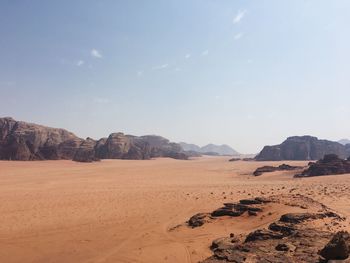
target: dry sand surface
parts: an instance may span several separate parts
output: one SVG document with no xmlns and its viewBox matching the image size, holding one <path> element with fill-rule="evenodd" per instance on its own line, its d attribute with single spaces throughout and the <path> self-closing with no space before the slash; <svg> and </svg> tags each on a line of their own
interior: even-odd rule
<svg viewBox="0 0 350 263">
<path fill-rule="evenodd" d="M 110 160 L 87 164 L 68 161 L 0 162 L 0 262 L 128 262 L 169 262 L 174 263 L 197 262 L 206 258 L 212 254 L 209 247 L 213 239 L 232 233 L 245 233 L 268 224 L 280 217 L 284 213 L 293 211 L 293 207 L 289 208 L 275 206 L 271 208 L 270 216 L 263 219 L 257 217 L 222 220 L 194 229 L 188 228 L 185 224 L 189 217 L 199 212 L 209 212 L 221 206 L 223 202 L 236 201 L 243 198 L 292 193 L 299 193 L 323 203 L 344 216 L 350 216 L 350 175 L 342 175 L 297 179 L 293 179 L 294 172 L 276 172 L 256 177 L 250 175 L 257 167 L 268 164 L 277 165 L 283 162 L 229 162 L 227 157 L 204 157 L 189 161 L 166 159 L 168 158 L 146 161 Z M 285 162 L 292 165 L 306 165 L 307 162 Z"/>
</svg>

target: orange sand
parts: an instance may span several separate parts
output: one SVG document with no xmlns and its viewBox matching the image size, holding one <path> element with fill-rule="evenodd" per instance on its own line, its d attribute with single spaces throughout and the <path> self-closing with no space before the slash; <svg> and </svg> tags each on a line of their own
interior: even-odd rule
<svg viewBox="0 0 350 263">
<path fill-rule="evenodd" d="M 349 216 L 350 175 L 327 176 L 304 179 L 292 179 L 292 172 L 277 172 L 256 177 L 250 175 L 257 167 L 268 164 L 277 165 L 283 162 L 229 162 L 227 157 L 204 157 L 188 161 L 168 159 L 161 159 L 146 161 L 109 160 L 88 164 L 69 161 L 0 162 L 0 262 L 46 262 L 134 262 L 168 262 L 173 263 L 196 262 L 211 255 L 209 248 L 212 239 L 231 233 L 243 233 L 262 226 L 278 218 L 284 211 L 277 206 L 271 208 L 273 212 L 271 217 L 262 222 L 259 218 L 239 219 L 235 223 L 225 220 L 197 229 L 188 229 L 183 224 L 192 215 L 199 212 L 208 212 L 221 206 L 223 202 L 234 201 L 251 196 L 265 196 L 282 193 L 301 193 L 322 202 L 344 215 Z M 168 231 L 181 224 L 182 231 Z M 286 162 L 295 165 L 306 165 L 307 162 Z"/>
</svg>

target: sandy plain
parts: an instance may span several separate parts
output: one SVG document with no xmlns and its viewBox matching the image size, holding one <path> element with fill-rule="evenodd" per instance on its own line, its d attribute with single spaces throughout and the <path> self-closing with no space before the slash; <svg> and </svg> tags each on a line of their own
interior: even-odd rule
<svg viewBox="0 0 350 263">
<path fill-rule="evenodd" d="M 94 163 L 78 163 L 70 161 L 0 162 L 0 262 L 18 263 L 27 262 L 104 262 L 169 262 L 174 263 L 197 262 L 211 255 L 209 245 L 214 238 L 232 233 L 245 233 L 270 223 L 287 211 L 274 207 L 270 217 L 263 220 L 259 218 L 247 218 L 231 220 L 220 220 L 204 227 L 193 229 L 188 228 L 185 223 L 191 216 L 199 212 L 209 212 L 221 206 L 223 202 L 234 201 L 244 198 L 258 196 L 266 196 L 293 192 L 308 196 L 330 207 L 344 216 L 350 216 L 350 175 L 327 176 L 298 179 L 293 178 L 294 172 L 275 172 L 253 178 L 252 173 L 256 168 L 268 164 L 277 165 L 283 162 L 229 162 L 227 157 L 204 157 L 186 161 L 163 158 L 149 161 L 105 160 Z M 290 162 L 283 163 L 306 166 L 307 162 Z"/>
</svg>

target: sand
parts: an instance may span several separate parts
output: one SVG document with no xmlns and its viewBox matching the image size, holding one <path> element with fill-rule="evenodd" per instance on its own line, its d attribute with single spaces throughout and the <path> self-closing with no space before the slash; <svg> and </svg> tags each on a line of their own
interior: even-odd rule
<svg viewBox="0 0 350 263">
<path fill-rule="evenodd" d="M 191 229 L 184 224 L 194 213 L 211 211 L 225 202 L 255 196 L 266 196 L 291 192 L 303 194 L 323 203 L 344 216 L 350 216 L 350 175 L 342 175 L 297 179 L 293 179 L 294 172 L 275 172 L 256 177 L 251 175 L 256 168 L 263 165 L 277 165 L 283 162 L 228 162 L 228 157 L 203 157 L 188 161 L 163 158 L 149 161 L 107 160 L 94 163 L 78 163 L 70 161 L 0 162 L 0 262 L 153 262 L 197 262 L 211 255 L 209 247 L 211 241 L 221 235 L 226 235 L 231 232 L 238 233 L 245 233 L 276 220 L 281 214 L 287 212 L 277 206 L 272 208 L 272 216 L 265 220 L 257 218 L 239 219 L 235 221 L 221 220 L 201 228 Z M 308 162 L 284 162 L 293 165 L 306 165 Z"/>
</svg>

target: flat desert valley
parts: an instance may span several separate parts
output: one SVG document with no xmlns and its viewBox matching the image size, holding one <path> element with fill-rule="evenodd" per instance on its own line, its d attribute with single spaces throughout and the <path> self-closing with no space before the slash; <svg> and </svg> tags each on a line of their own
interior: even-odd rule
<svg viewBox="0 0 350 263">
<path fill-rule="evenodd" d="M 350 216 L 350 175 L 323 176 L 307 178 L 293 178 L 294 171 L 283 171 L 264 174 L 258 177 L 251 175 L 256 168 L 267 164 L 276 166 L 284 162 L 253 162 L 243 161 L 229 162 L 227 157 L 203 157 L 190 160 L 177 160 L 166 158 L 142 161 L 128 160 L 104 160 L 92 163 L 79 163 L 71 161 L 36 161 L 30 162 L 0 161 L 0 262 L 16 263 L 31 262 L 92 262 L 96 263 L 119 262 L 169 262 L 174 263 L 197 262 L 211 256 L 212 252 L 209 248 L 213 240 L 221 236 L 246 234 L 256 229 L 267 226 L 287 212 L 298 211 L 299 207 L 272 205 L 268 208 L 269 213 L 263 216 L 245 216 L 230 218 L 223 217 L 197 228 L 189 228 L 185 222 L 196 213 L 213 211 L 226 202 L 234 202 L 246 198 L 291 195 L 297 195 L 312 199 L 323 204 L 344 217 Z M 293 162 L 284 163 L 306 167 L 307 162 Z"/>
</svg>

